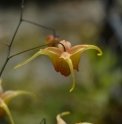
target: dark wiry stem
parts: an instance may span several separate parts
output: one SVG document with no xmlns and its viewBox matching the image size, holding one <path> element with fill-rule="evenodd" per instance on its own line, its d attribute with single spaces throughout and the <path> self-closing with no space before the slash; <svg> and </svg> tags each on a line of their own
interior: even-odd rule
<svg viewBox="0 0 122 124">
<path fill-rule="evenodd" d="M 15 37 L 22 22 L 26 22 L 40 27 L 53 31 L 53 35 L 55 39 L 56 35 L 56 33 L 54 29 L 52 28 L 41 25 L 27 20 L 24 20 L 22 16 L 23 16 L 24 1 L 25 0 L 22 0 L 21 7 L 20 19 L 14 34 L 10 43 L 11 44 L 8 44 L 0 42 L 1 43 L 8 46 L 8 51 L 6 59 L 2 68 L 0 72 L 0 78 L 9 60 L 10 59 L 15 56 L 26 52 L 31 50 L 35 49 L 49 45 L 49 44 L 44 45 L 32 48 L 19 53 L 15 54 L 11 56 L 10 55 L 11 48 L 14 41 Z M 65 46 L 61 43 L 60 42 L 56 42 L 54 43 L 50 43 L 53 44 L 61 44 L 63 47 L 65 52 L 66 50 Z"/>
<path fill-rule="evenodd" d="M 27 52 L 38 48 L 47 46 L 53 44 L 61 44 L 63 47 L 65 52 L 66 52 L 66 48 L 65 47 L 62 43 L 58 42 L 53 42 L 55 43 L 52 43 L 44 45 L 39 46 L 32 48 L 29 49 L 18 53 L 13 55 L 9 57 L 9 59 L 13 57 L 21 54 Z"/>
<path fill-rule="evenodd" d="M 41 124 L 44 122 L 44 124 L 46 124 L 46 119 L 44 117 L 40 123 Z"/>
<path fill-rule="evenodd" d="M 4 64 L 0 72 L 0 78 L 4 70 L 6 65 L 10 58 L 9 57 L 11 49 L 11 47 L 15 38 L 17 32 L 22 21 L 23 7 L 24 0 L 22 0 L 21 9 L 21 13 L 19 22 L 14 34 L 10 43 L 8 46 L 8 53 Z"/>
<path fill-rule="evenodd" d="M 23 22 L 26 22 L 40 27 L 45 29 L 52 30 L 54 38 L 55 36 L 56 38 L 56 34 L 55 29 L 41 25 L 30 21 L 26 20 L 23 19 Z"/>
</svg>

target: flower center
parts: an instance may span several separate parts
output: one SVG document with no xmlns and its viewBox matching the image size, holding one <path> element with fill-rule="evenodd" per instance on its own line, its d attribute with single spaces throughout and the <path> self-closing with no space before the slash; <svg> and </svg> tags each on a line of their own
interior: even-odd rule
<svg viewBox="0 0 122 124">
<path fill-rule="evenodd" d="M 58 48 L 63 51 L 64 51 L 64 49 L 62 45 L 60 45 L 63 44 L 67 52 L 71 47 L 71 43 L 67 41 L 64 40 L 60 42 L 61 44 L 59 44 L 58 43 Z"/>
</svg>

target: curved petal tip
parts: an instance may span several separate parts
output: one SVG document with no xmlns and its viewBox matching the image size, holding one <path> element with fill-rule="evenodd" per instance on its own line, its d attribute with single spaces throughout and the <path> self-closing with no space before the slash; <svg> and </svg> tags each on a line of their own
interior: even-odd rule
<svg viewBox="0 0 122 124">
<path fill-rule="evenodd" d="M 60 114 L 62 116 L 70 114 L 70 113 L 71 112 L 67 111 Z"/>
<path fill-rule="evenodd" d="M 100 48 L 99 49 L 99 53 L 96 55 L 101 56 L 103 54 Z"/>
<path fill-rule="evenodd" d="M 34 59 L 38 56 L 40 55 L 41 51 L 39 51 L 32 56 L 32 57 L 25 61 L 20 64 L 19 64 L 12 69 L 16 69 L 28 63 Z"/>
<path fill-rule="evenodd" d="M 86 49 L 96 49 L 96 50 L 100 52 L 96 55 L 101 56 L 103 54 L 101 49 L 98 47 L 94 45 L 88 45 L 88 48 Z"/>
<path fill-rule="evenodd" d="M 65 59 L 65 60 L 69 66 L 71 73 L 73 82 L 72 80 L 72 86 L 69 92 L 72 92 L 74 90 L 75 86 L 75 77 L 74 73 L 73 66 L 72 62 L 70 58 L 69 58 Z"/>
<path fill-rule="evenodd" d="M 68 91 L 71 92 L 73 91 L 75 86 L 73 84 L 73 88 L 72 86 L 71 89 Z"/>
</svg>

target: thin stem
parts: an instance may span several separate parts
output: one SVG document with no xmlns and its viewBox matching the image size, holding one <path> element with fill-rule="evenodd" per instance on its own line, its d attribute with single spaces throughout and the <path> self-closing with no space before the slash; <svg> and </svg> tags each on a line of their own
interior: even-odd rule
<svg viewBox="0 0 122 124">
<path fill-rule="evenodd" d="M 40 123 L 41 124 L 44 122 L 44 124 L 46 124 L 46 120 L 47 119 L 43 118 Z"/>
<path fill-rule="evenodd" d="M 22 0 L 21 5 L 20 19 L 14 34 L 10 43 L 11 44 L 8 44 L 0 42 L 1 43 L 8 46 L 8 51 L 6 59 L 2 68 L 0 72 L 0 78 L 2 74 L 10 58 L 14 57 L 15 56 L 23 53 L 31 50 L 36 49 L 40 47 L 43 47 L 49 45 L 49 44 L 41 46 L 40 46 L 26 50 L 24 51 L 11 56 L 10 55 L 11 48 L 16 35 L 20 26 L 22 22 L 27 22 L 34 25 L 44 28 L 50 30 L 54 31 L 53 32 L 54 37 L 56 37 L 56 33 L 54 29 L 49 27 L 44 26 L 30 21 L 26 20 L 23 19 L 23 12 L 24 4 L 24 0 Z M 63 46 L 64 50 L 65 51 L 66 51 L 65 47 L 62 43 L 58 42 L 58 43 L 54 42 L 57 44 L 59 44 L 57 43 L 61 44 Z"/>
<path fill-rule="evenodd" d="M 27 20 L 23 19 L 23 22 L 27 22 L 34 25 L 38 26 L 45 29 L 52 30 L 54 37 L 56 37 L 56 34 L 55 29 L 41 25 Z"/>
<path fill-rule="evenodd" d="M 52 43 L 44 45 L 39 46 L 32 48 L 29 49 L 18 53 L 13 55 L 9 57 L 9 59 L 16 56 L 29 51 L 42 47 L 43 47 L 53 44 L 61 44 L 63 47 L 65 52 L 66 52 L 66 48 L 65 47 L 62 43 L 58 42 L 54 42 L 56 43 Z"/>
<path fill-rule="evenodd" d="M 22 17 L 23 9 L 21 6 L 21 13 L 19 22 L 14 34 L 10 43 L 8 46 L 8 53 L 4 64 L 0 72 L 0 78 L 2 74 L 6 66 L 6 65 L 8 62 L 10 58 L 9 58 L 11 47 L 12 45 L 18 30 L 20 25 L 22 21 Z M 23 1 L 22 2 L 23 4 Z M 21 5 L 22 5 L 22 4 L 21 3 Z"/>
</svg>

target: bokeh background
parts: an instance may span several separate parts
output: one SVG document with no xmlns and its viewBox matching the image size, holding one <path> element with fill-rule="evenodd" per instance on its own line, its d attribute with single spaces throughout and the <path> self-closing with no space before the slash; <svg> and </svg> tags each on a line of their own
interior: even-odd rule
<svg viewBox="0 0 122 124">
<path fill-rule="evenodd" d="M 13 67 L 27 59 L 40 49 L 38 49 L 16 56 L 9 61 L 2 75 L 3 82 L 2 85 L 5 90 L 25 90 L 33 92 L 37 95 L 38 99 L 33 99 L 27 96 L 18 96 L 11 101 L 9 105 L 15 124 L 39 124 L 44 117 L 46 120 L 47 124 L 51 124 L 56 123 L 56 115 L 64 111 L 71 111 L 70 115 L 63 117 L 66 122 L 73 124 L 77 122 L 90 122 L 96 124 L 122 124 L 122 1 L 120 0 L 45 0 L 32 0 L 34 1 L 25 0 L 25 3 L 23 15 L 23 19 L 25 19 L 45 26 L 54 28 L 57 34 L 62 41 L 64 39 L 71 42 L 72 46 L 79 44 L 93 44 L 98 46 L 103 50 L 103 55 L 98 58 L 96 50 L 88 50 L 82 54 L 79 66 L 79 72 L 75 71 L 76 81 L 76 86 L 73 92 L 69 94 L 69 90 L 72 84 L 72 80 L 71 76 L 67 77 L 62 76 L 60 73 L 55 72 L 54 68 L 51 63 L 49 57 L 42 55 L 37 58 L 28 64 L 14 71 Z M 11 55 L 15 54 L 24 50 L 45 44 L 45 39 L 47 35 L 52 34 L 52 31 L 41 28 L 25 22 L 22 22 L 14 41 L 11 51 Z M 21 0 L 0 0 L 0 42 L 8 43 L 9 44 L 19 22 L 20 14 L 20 8 Z M 0 68 L 2 68 L 7 54 L 7 46 L 0 44 Z M 7 115 L 0 118 L 0 124 L 10 124 Z"/>
</svg>

